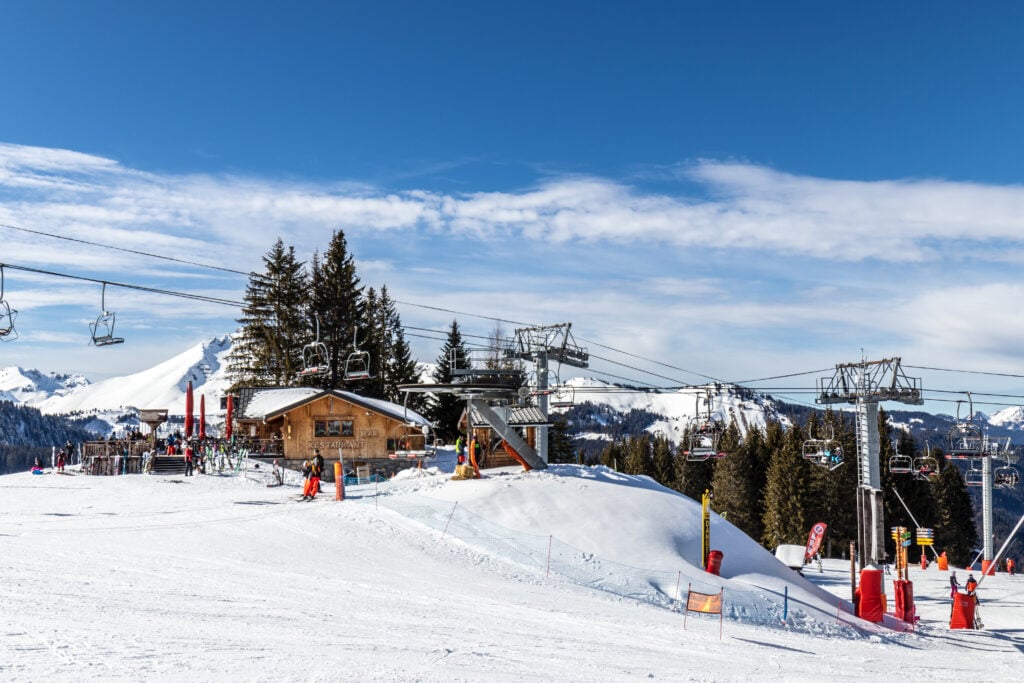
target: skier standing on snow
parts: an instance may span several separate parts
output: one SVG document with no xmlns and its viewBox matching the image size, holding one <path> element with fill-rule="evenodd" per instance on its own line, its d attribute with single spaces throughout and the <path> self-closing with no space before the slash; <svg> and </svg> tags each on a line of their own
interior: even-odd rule
<svg viewBox="0 0 1024 683">
<path fill-rule="evenodd" d="M 956 593 L 958 592 L 959 586 L 955 571 L 951 571 L 950 576 L 950 595 L 951 599 L 955 597 Z"/>
<path fill-rule="evenodd" d="M 315 487 L 313 494 L 314 496 L 320 492 L 320 481 L 323 474 L 324 460 L 319 450 L 320 449 L 315 449 L 312 465 L 312 476 L 314 477 Z"/>
<path fill-rule="evenodd" d="M 307 459 L 303 464 L 301 471 L 305 481 L 303 491 L 303 496 L 302 500 L 310 500 L 313 498 L 310 494 L 312 482 L 312 465 Z"/>
</svg>

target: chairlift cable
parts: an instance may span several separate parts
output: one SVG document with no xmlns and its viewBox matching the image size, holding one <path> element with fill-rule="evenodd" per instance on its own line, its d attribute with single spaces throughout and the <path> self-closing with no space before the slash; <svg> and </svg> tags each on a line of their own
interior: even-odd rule
<svg viewBox="0 0 1024 683">
<path fill-rule="evenodd" d="M 235 307 L 243 307 L 245 303 L 216 297 L 149 287 L 127 283 L 116 282 L 107 280 L 51 271 L 6 263 L 2 263 L 0 266 L 16 270 L 33 273 L 53 276 L 134 290 L 182 298 L 186 299 Z"/>
<path fill-rule="evenodd" d="M 0 223 L 0 227 L 77 243 L 139 255 L 193 266 L 211 269 L 241 275 L 250 276 L 254 273 L 240 271 L 220 266 L 192 261 L 184 259 L 137 250 L 76 238 L 61 235 L 22 227 L 9 224 Z"/>
</svg>

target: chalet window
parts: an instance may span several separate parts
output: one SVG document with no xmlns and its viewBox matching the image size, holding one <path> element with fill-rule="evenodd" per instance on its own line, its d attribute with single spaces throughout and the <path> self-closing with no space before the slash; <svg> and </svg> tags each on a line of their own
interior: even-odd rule
<svg viewBox="0 0 1024 683">
<path fill-rule="evenodd" d="M 318 419 L 314 421 L 314 437 L 350 437 L 354 436 L 354 426 L 352 420 L 332 419 Z"/>
</svg>

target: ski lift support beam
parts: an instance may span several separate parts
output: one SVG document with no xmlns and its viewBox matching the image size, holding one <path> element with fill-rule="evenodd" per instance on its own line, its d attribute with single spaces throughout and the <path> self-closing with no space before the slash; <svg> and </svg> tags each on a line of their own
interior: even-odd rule
<svg viewBox="0 0 1024 683">
<path fill-rule="evenodd" d="M 923 405 L 921 379 L 907 377 L 900 367 L 901 359 L 897 357 L 874 361 L 863 361 L 856 363 L 838 364 L 832 377 L 818 379 L 816 403 L 827 405 L 841 403 L 857 404 L 857 431 L 858 487 L 857 496 L 858 544 L 862 560 L 862 566 L 866 566 L 865 558 L 879 564 L 885 561 L 885 529 L 881 487 L 879 434 L 877 421 L 878 405 L 881 401 L 894 401 L 911 405 Z"/>
</svg>

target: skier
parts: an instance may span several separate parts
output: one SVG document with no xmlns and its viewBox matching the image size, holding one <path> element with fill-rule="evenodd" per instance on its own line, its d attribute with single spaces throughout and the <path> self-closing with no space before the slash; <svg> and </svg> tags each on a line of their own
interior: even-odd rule
<svg viewBox="0 0 1024 683">
<path fill-rule="evenodd" d="M 320 481 L 322 476 L 324 465 L 324 460 L 318 449 L 314 449 L 314 456 L 312 464 L 312 475 L 315 481 L 315 489 L 313 493 L 314 496 L 320 492 Z"/>
<path fill-rule="evenodd" d="M 965 584 L 965 588 L 968 595 L 974 595 L 978 584 L 973 576 L 974 575 L 970 573 Z"/>
<path fill-rule="evenodd" d="M 950 576 L 950 595 L 951 599 L 955 597 L 956 593 L 958 592 L 959 586 L 955 571 L 951 571 Z"/>
<path fill-rule="evenodd" d="M 309 460 L 303 461 L 302 472 L 305 482 L 303 492 L 303 496 L 302 500 L 312 500 L 313 496 L 311 495 L 312 485 L 312 466 Z"/>
</svg>

